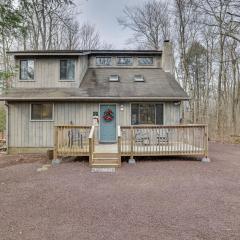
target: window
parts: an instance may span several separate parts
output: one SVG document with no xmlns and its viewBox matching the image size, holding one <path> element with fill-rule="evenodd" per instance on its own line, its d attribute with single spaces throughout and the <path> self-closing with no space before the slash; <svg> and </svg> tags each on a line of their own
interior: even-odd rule
<svg viewBox="0 0 240 240">
<path fill-rule="evenodd" d="M 132 125 L 145 124 L 153 124 L 162 125 L 163 123 L 163 104 L 143 103 L 144 104 L 132 104 L 131 107 L 131 123 Z"/>
<path fill-rule="evenodd" d="M 96 57 L 96 65 L 100 65 L 109 66 L 111 65 L 111 57 Z"/>
<path fill-rule="evenodd" d="M 20 60 L 20 80 L 34 80 L 34 60 Z"/>
<path fill-rule="evenodd" d="M 133 60 L 132 57 L 118 57 L 117 60 L 117 64 L 120 65 L 132 65 L 133 64 Z"/>
<path fill-rule="evenodd" d="M 153 57 L 139 57 L 138 60 L 138 64 L 141 65 L 153 65 Z"/>
<path fill-rule="evenodd" d="M 115 82 L 119 81 L 119 75 L 110 75 L 109 80 L 110 81 Z"/>
<path fill-rule="evenodd" d="M 134 77 L 134 81 L 137 82 L 144 82 L 144 78 L 143 75 L 135 75 Z"/>
<path fill-rule="evenodd" d="M 33 103 L 35 104 L 31 104 L 31 120 L 53 120 L 53 104 L 49 103 Z"/>
<path fill-rule="evenodd" d="M 60 80 L 71 81 L 73 81 L 75 78 L 75 60 L 68 59 L 66 60 L 60 60 Z"/>
</svg>

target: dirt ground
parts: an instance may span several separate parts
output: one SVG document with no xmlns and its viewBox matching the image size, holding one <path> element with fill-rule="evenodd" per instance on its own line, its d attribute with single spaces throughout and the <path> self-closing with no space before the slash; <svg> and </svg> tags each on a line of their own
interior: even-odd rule
<svg viewBox="0 0 240 240">
<path fill-rule="evenodd" d="M 211 240 L 240 240 L 240 145 L 231 145 L 215 143 L 210 143 L 210 150 L 211 163 L 203 163 L 199 161 L 174 160 L 148 161 L 140 161 L 135 165 L 130 165 L 126 163 L 114 173 L 91 173 L 86 162 L 70 162 L 51 167 L 46 171 L 37 173 L 36 169 L 46 162 L 45 158 L 29 157 L 35 161 L 26 160 L 22 155 L 18 161 L 10 156 L 0 156 L 0 240 L 7 240 L 66 240 L 83 240 L 87 239 L 94 240 L 130 239 L 143 240 L 159 239 L 164 240 Z M 13 162 L 7 164 L 8 160 Z"/>
</svg>

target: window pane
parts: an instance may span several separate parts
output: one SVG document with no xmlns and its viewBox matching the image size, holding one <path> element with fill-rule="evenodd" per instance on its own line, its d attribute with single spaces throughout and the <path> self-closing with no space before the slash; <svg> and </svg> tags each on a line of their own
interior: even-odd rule
<svg viewBox="0 0 240 240">
<path fill-rule="evenodd" d="M 117 64 L 120 65 L 132 65 L 133 61 L 132 62 L 132 57 L 118 57 L 117 60 Z"/>
<path fill-rule="evenodd" d="M 63 80 L 67 79 L 67 61 L 65 60 L 61 60 L 60 63 L 60 79 Z"/>
<path fill-rule="evenodd" d="M 27 72 L 28 79 L 29 79 L 33 80 L 34 78 L 34 61 L 33 60 L 29 60 L 27 61 L 28 65 Z"/>
<path fill-rule="evenodd" d="M 75 61 L 73 60 L 68 60 L 67 63 L 67 79 L 72 80 L 74 80 L 75 76 Z"/>
<path fill-rule="evenodd" d="M 131 107 L 131 123 L 132 125 L 136 125 L 139 124 L 139 104 L 132 104 Z"/>
<path fill-rule="evenodd" d="M 152 65 L 153 63 L 153 58 L 151 57 L 141 57 L 137 59 L 139 60 L 138 61 L 139 65 Z"/>
<path fill-rule="evenodd" d="M 139 122 L 141 124 L 155 124 L 155 105 L 153 104 L 140 104 L 140 110 L 139 108 L 140 113 Z"/>
<path fill-rule="evenodd" d="M 31 107 L 31 120 L 52 120 L 53 118 L 53 104 L 50 104 L 47 103 L 43 104 L 32 104 Z"/>
<path fill-rule="evenodd" d="M 161 125 L 163 125 L 163 104 L 156 104 L 156 124 Z"/>
<path fill-rule="evenodd" d="M 34 78 L 34 60 L 20 60 L 20 80 L 33 80 Z"/>
<path fill-rule="evenodd" d="M 20 79 L 23 80 L 27 79 L 27 73 L 26 75 L 27 65 L 27 61 L 23 60 L 21 60 L 20 63 Z"/>
<path fill-rule="evenodd" d="M 45 120 L 51 120 L 52 118 L 52 108 L 53 108 L 52 104 L 42 104 L 42 119 Z"/>
<path fill-rule="evenodd" d="M 111 57 L 97 57 L 96 60 L 96 65 L 107 65 L 107 66 L 111 65 Z"/>
<path fill-rule="evenodd" d="M 69 60 L 70 59 L 66 60 L 60 60 L 60 80 L 74 80 L 75 78 L 75 61 L 73 60 Z"/>
<path fill-rule="evenodd" d="M 41 104 L 32 104 L 31 107 L 32 112 L 31 113 L 31 119 L 34 120 L 41 120 L 41 111 L 42 107 Z"/>
</svg>

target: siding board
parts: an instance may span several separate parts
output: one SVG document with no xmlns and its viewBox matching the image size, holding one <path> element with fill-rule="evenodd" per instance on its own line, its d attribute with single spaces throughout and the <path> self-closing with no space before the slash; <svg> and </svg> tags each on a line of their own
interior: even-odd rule
<svg viewBox="0 0 240 240">
<path fill-rule="evenodd" d="M 67 88 L 71 87 L 75 88 L 79 87 L 80 84 L 87 70 L 88 64 L 88 59 L 85 55 L 76 59 L 75 72 L 75 80 L 74 82 L 60 81 L 60 72 L 60 59 L 62 58 L 36 58 L 34 64 L 34 81 L 19 81 L 19 71 L 18 69 L 18 74 L 16 74 L 15 82 L 12 86 L 19 88 L 57 88 L 55 87 L 63 88 Z M 16 65 L 18 66 L 20 65 L 20 61 L 18 58 L 16 61 Z"/>
<path fill-rule="evenodd" d="M 99 111 L 99 103 L 82 103 L 74 102 L 70 103 L 54 103 L 54 121 L 30 121 L 30 103 L 9 103 L 9 147 L 53 147 L 53 130 L 54 124 L 70 124 L 71 120 L 73 124 L 82 125 L 92 125 L 92 115 L 94 111 Z M 168 124 L 170 125 L 179 123 L 180 109 L 180 105 L 173 105 L 175 104 L 170 102 L 164 104 L 164 124 Z M 117 106 L 117 124 L 122 125 L 130 125 L 131 115 L 131 103 L 118 103 Z M 121 105 L 123 105 L 124 109 L 123 111 L 119 110 Z"/>
</svg>

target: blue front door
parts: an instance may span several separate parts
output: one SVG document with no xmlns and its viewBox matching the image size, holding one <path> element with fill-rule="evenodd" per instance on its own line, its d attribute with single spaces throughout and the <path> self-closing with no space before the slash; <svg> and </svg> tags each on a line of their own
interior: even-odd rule
<svg viewBox="0 0 240 240">
<path fill-rule="evenodd" d="M 116 142 L 116 105 L 108 104 L 101 104 L 100 107 L 100 142 L 105 142 L 107 143 Z"/>
</svg>

